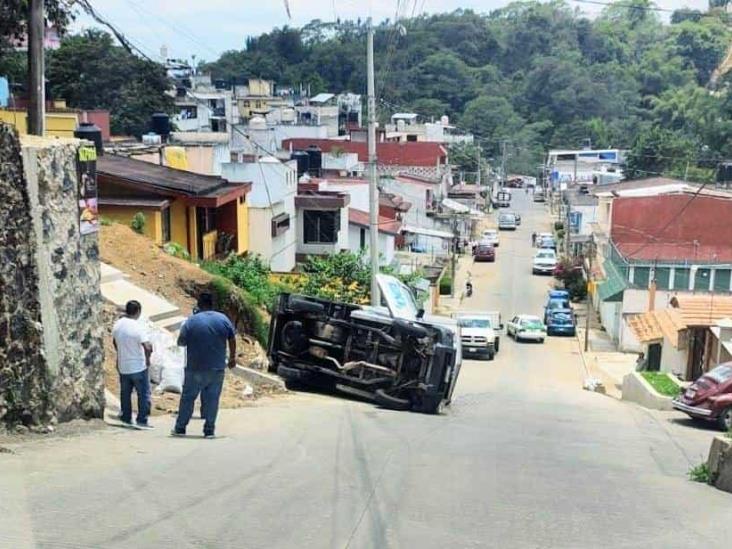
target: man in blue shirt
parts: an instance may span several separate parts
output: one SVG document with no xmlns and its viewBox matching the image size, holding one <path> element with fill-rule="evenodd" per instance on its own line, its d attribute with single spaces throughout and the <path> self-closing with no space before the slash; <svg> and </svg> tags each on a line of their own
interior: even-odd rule
<svg viewBox="0 0 732 549">
<path fill-rule="evenodd" d="M 213 296 L 209 293 L 202 293 L 198 299 L 198 312 L 187 319 L 181 329 L 177 345 L 186 347 L 186 360 L 185 378 L 175 427 L 171 434 L 181 436 L 186 434 L 186 427 L 192 416 L 196 398 L 201 394 L 201 405 L 204 422 L 203 433 L 205 438 L 214 438 L 215 424 L 226 367 L 233 369 L 236 364 L 236 347 L 235 330 L 230 320 L 223 314 L 213 310 Z M 228 361 L 226 354 L 227 342 L 229 350 Z"/>
</svg>

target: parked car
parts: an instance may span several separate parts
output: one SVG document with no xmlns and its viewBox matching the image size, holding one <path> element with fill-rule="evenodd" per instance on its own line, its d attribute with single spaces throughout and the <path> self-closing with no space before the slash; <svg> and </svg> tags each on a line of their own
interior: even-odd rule
<svg viewBox="0 0 732 549">
<path fill-rule="evenodd" d="M 496 254 L 494 246 L 490 244 L 479 243 L 475 248 L 473 252 L 473 258 L 475 262 L 494 262 L 496 259 Z"/>
<path fill-rule="evenodd" d="M 541 232 L 536 234 L 536 237 L 534 243 L 537 248 L 540 247 L 540 243 L 541 243 L 543 239 L 549 238 L 553 239 L 553 234 L 548 232 Z"/>
<path fill-rule="evenodd" d="M 547 237 L 545 236 L 539 240 L 538 244 L 538 248 L 543 249 L 550 249 L 556 251 L 557 246 L 555 241 L 553 237 Z"/>
<path fill-rule="evenodd" d="M 511 195 L 510 191 L 504 190 L 500 190 L 497 194 L 494 203 L 497 208 L 505 208 L 510 207 Z"/>
<path fill-rule="evenodd" d="M 566 290 L 550 290 L 547 301 L 544 308 L 544 323 L 548 324 L 549 320 L 548 319 L 549 313 L 554 310 L 563 309 L 572 309 L 569 297 L 569 292 Z"/>
<path fill-rule="evenodd" d="M 687 414 L 693 418 L 716 422 L 720 429 L 727 431 L 732 430 L 732 362 L 728 362 L 718 366 L 700 377 L 681 394 L 672 401 L 673 407 Z"/>
<path fill-rule="evenodd" d="M 501 213 L 498 217 L 498 230 L 517 230 L 517 225 L 515 215 L 511 213 Z"/>
<path fill-rule="evenodd" d="M 489 360 L 493 360 L 499 349 L 499 337 L 497 333 L 503 327 L 499 324 L 494 324 L 494 313 L 485 312 L 461 312 L 454 315 L 461 330 L 461 338 L 463 355 L 467 357 L 472 356 L 485 357 Z"/>
<path fill-rule="evenodd" d="M 547 333 L 547 335 L 565 335 L 574 336 L 576 333 L 576 321 L 574 311 L 568 307 L 566 308 L 555 308 L 549 309 L 545 315 L 545 322 Z"/>
<path fill-rule="evenodd" d="M 519 213 L 512 211 L 511 212 L 507 212 L 514 216 L 515 220 L 517 226 L 521 225 L 521 217 Z"/>
<path fill-rule="evenodd" d="M 589 186 L 586 184 L 580 184 L 578 188 L 578 192 L 581 194 L 589 194 L 590 190 L 589 191 Z"/>
<path fill-rule="evenodd" d="M 553 274 L 554 271 L 557 265 L 557 257 L 555 252 L 550 249 L 540 249 L 535 255 L 533 259 L 532 270 L 532 274 Z"/>
<path fill-rule="evenodd" d="M 534 189 L 533 198 L 533 202 L 542 203 L 546 201 L 546 199 L 545 194 L 543 190 L 539 188 Z"/>
<path fill-rule="evenodd" d="M 268 348 L 269 366 L 290 384 L 300 383 L 331 388 L 373 400 L 384 407 L 438 414 L 442 406 L 449 403 L 459 373 L 461 350 L 459 325 L 452 319 L 426 316 L 418 308 L 410 290 L 395 277 L 379 274 L 377 279 L 381 295 L 387 307 L 370 307 L 341 303 L 313 297 L 283 293 L 278 298 L 271 321 Z"/>
<path fill-rule="evenodd" d="M 499 240 L 499 235 L 498 230 L 494 229 L 486 229 L 482 231 L 481 243 L 491 243 L 494 247 L 498 247 L 500 243 Z"/>
<path fill-rule="evenodd" d="M 507 335 L 512 337 L 517 341 L 537 341 L 542 344 L 546 336 L 546 328 L 539 317 L 531 315 L 518 315 L 506 324 Z"/>
</svg>

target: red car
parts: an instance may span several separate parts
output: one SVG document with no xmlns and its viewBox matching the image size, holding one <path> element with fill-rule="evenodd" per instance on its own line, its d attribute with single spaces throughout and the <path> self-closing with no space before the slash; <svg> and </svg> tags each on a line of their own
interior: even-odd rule
<svg viewBox="0 0 732 549">
<path fill-rule="evenodd" d="M 492 245 L 480 244 L 474 248 L 473 253 L 474 261 L 479 262 L 487 261 L 490 262 L 494 262 L 496 258 L 495 249 Z"/>
<path fill-rule="evenodd" d="M 678 410 L 683 411 L 691 417 L 711 421 L 715 421 L 722 430 L 728 431 L 732 429 L 732 362 L 728 362 L 718 366 L 702 376 L 681 394 L 673 400 L 673 407 Z"/>
</svg>

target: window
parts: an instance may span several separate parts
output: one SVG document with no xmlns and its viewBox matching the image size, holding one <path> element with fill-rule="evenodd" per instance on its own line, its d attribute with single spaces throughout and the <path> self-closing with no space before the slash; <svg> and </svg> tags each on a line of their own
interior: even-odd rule
<svg viewBox="0 0 732 549">
<path fill-rule="evenodd" d="M 694 291 L 709 291 L 710 286 L 710 282 L 711 270 L 708 268 L 698 268 L 695 275 L 694 286 Z"/>
<path fill-rule="evenodd" d="M 634 267 L 634 277 L 633 284 L 641 288 L 648 288 L 649 284 L 650 267 Z"/>
<path fill-rule="evenodd" d="M 289 229 L 290 225 L 290 215 L 286 213 L 282 213 L 272 218 L 271 236 L 276 237 L 284 233 Z"/>
<path fill-rule="evenodd" d="M 670 277 L 670 268 L 655 268 L 655 277 L 658 290 L 659 289 L 669 289 Z"/>
<path fill-rule="evenodd" d="M 180 106 L 179 117 L 180 119 L 184 120 L 197 118 L 197 106 Z"/>
<path fill-rule="evenodd" d="M 690 269 L 686 268 L 676 268 L 675 271 L 674 285 L 673 289 L 680 290 L 688 290 L 689 284 Z"/>
<path fill-rule="evenodd" d="M 171 213 L 169 207 L 165 207 L 162 211 L 162 240 L 165 244 L 171 240 Z"/>
<path fill-rule="evenodd" d="M 717 269 L 715 272 L 714 291 L 721 292 L 728 292 L 730 289 L 730 279 L 731 271 L 728 269 Z"/>
<path fill-rule="evenodd" d="M 331 244 L 337 242 L 339 228 L 339 222 L 338 211 L 305 210 L 303 215 L 304 233 L 304 244 Z"/>
</svg>

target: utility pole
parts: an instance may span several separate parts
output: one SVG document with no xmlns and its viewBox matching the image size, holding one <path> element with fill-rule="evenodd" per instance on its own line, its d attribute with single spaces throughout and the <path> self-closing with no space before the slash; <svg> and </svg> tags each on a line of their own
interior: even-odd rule
<svg viewBox="0 0 732 549">
<path fill-rule="evenodd" d="M 477 150 L 477 169 L 476 184 L 478 188 L 478 190 L 480 190 L 481 182 L 481 162 L 480 147 L 478 147 Z"/>
<path fill-rule="evenodd" d="M 453 216 L 453 235 L 452 244 L 451 267 L 451 276 L 452 280 L 451 289 L 451 297 L 454 298 L 455 296 L 456 280 L 456 270 L 458 241 L 459 237 L 457 216 L 456 212 Z"/>
<path fill-rule="evenodd" d="M 592 298 L 589 289 L 592 276 L 592 270 L 593 258 L 595 253 L 594 246 L 594 240 L 591 236 L 589 243 L 588 262 L 587 284 L 586 311 L 586 318 L 584 340 L 584 352 L 588 352 L 589 342 L 589 335 L 590 317 L 592 309 Z"/>
<path fill-rule="evenodd" d="M 30 134 L 42 136 L 45 130 L 45 107 L 44 56 L 44 0 L 31 0 L 29 4 L 28 29 L 28 70 L 29 92 L 28 129 Z"/>
<path fill-rule="evenodd" d="M 367 23 L 367 74 L 368 118 L 368 156 L 369 178 L 369 223 L 370 245 L 371 275 L 371 306 L 380 306 L 379 290 L 376 277 L 379 269 L 378 223 L 379 199 L 377 176 L 376 133 L 375 77 L 374 72 L 374 32 L 370 18 Z"/>
<path fill-rule="evenodd" d="M 500 187 L 503 188 L 506 182 L 506 142 L 505 140 L 501 142 L 502 152 L 501 166 L 502 165 L 501 172 L 502 170 L 501 177 L 501 182 Z"/>
</svg>

